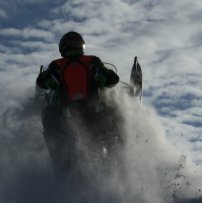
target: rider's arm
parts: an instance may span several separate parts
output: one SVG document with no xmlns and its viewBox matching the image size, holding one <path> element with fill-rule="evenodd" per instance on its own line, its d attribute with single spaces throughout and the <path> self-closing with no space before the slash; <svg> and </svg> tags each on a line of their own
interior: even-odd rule
<svg viewBox="0 0 202 203">
<path fill-rule="evenodd" d="M 107 87 L 112 87 L 118 83 L 119 81 L 119 77 L 113 70 L 109 69 L 107 69 L 98 57 L 96 57 L 92 64 L 92 66 L 91 71 L 94 78 L 98 83 L 100 88 Z"/>
<path fill-rule="evenodd" d="M 47 89 L 54 89 L 58 88 L 59 84 L 59 72 L 57 68 L 55 63 L 53 62 L 51 63 L 50 63 L 48 68 L 47 70 L 42 72 L 43 73 L 40 73 L 36 80 L 37 85 L 42 88 Z"/>
</svg>

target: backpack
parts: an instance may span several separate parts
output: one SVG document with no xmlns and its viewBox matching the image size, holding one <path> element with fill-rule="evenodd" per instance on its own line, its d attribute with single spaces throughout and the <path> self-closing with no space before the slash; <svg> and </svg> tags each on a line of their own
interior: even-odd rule
<svg viewBox="0 0 202 203">
<path fill-rule="evenodd" d="M 90 93 L 90 81 L 91 77 L 90 68 L 90 63 L 94 57 L 90 56 L 82 56 L 78 58 L 64 58 L 56 60 L 57 65 L 60 71 L 61 75 L 60 81 L 62 86 L 64 87 L 66 94 L 69 100 L 72 101 L 83 100 L 88 98 Z"/>
</svg>

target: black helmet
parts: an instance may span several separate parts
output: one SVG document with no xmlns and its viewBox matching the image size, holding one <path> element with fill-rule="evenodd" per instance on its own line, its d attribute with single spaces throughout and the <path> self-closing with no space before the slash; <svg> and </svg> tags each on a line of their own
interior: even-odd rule
<svg viewBox="0 0 202 203">
<path fill-rule="evenodd" d="M 59 52 L 61 53 L 62 57 L 64 53 L 69 50 L 79 50 L 83 51 L 85 43 L 82 37 L 79 33 L 71 31 L 72 32 L 69 32 L 63 35 L 64 36 L 60 39 L 59 46 Z"/>
</svg>

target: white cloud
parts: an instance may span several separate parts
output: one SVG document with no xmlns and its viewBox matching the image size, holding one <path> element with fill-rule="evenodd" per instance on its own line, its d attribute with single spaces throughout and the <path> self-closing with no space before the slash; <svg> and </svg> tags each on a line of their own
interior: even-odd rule
<svg viewBox="0 0 202 203">
<path fill-rule="evenodd" d="M 34 38 L 40 38 L 47 41 L 53 41 L 54 39 L 54 34 L 48 31 L 47 31 L 33 28 L 27 27 L 29 28 L 19 29 L 11 28 L 7 28 L 0 30 L 0 35 L 7 37 L 9 36 L 14 37 L 21 37 L 25 39 Z"/>
<path fill-rule="evenodd" d="M 42 30 L 31 28 L 26 28 L 22 31 L 22 35 L 26 38 L 40 38 L 44 39 L 48 41 L 50 41 L 54 40 L 54 34 L 48 31 Z"/>
<path fill-rule="evenodd" d="M 13 28 L 4 28 L 6 29 L 1 29 L 0 31 L 0 35 L 5 36 L 20 36 L 21 35 L 21 31 L 17 29 Z"/>
<path fill-rule="evenodd" d="M 0 52 L 7 52 L 7 48 L 8 50 L 7 46 L 0 45 Z"/>
<path fill-rule="evenodd" d="M 0 10 L 0 18 L 7 18 L 8 16 L 6 12 L 7 11 L 5 11 L 1 9 Z"/>
<path fill-rule="evenodd" d="M 47 20 L 41 20 L 38 24 L 38 26 L 46 29 L 51 28 L 52 28 L 52 27 L 54 20 L 53 21 Z"/>
<path fill-rule="evenodd" d="M 8 0 L 8 2 L 7 0 L 8 4 L 15 4 L 20 5 L 18 4 L 22 5 L 33 4 L 38 4 L 47 3 L 50 1 L 48 0 L 40 0 L 42 1 L 38 0 Z M 55 0 L 56 3 L 60 3 L 65 1 L 64 0 Z"/>
</svg>

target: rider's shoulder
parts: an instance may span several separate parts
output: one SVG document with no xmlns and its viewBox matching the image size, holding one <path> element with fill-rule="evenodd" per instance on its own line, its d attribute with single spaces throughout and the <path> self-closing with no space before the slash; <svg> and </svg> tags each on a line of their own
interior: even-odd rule
<svg viewBox="0 0 202 203">
<path fill-rule="evenodd" d="M 59 67 L 64 64 L 66 63 L 66 58 L 57 58 L 59 59 L 54 59 L 54 60 L 50 62 L 49 66 L 51 66 L 58 67 L 59 65 Z"/>
<path fill-rule="evenodd" d="M 94 55 L 83 55 L 82 57 L 87 60 L 88 60 L 93 63 L 101 63 L 101 60 L 98 56 Z"/>
</svg>

